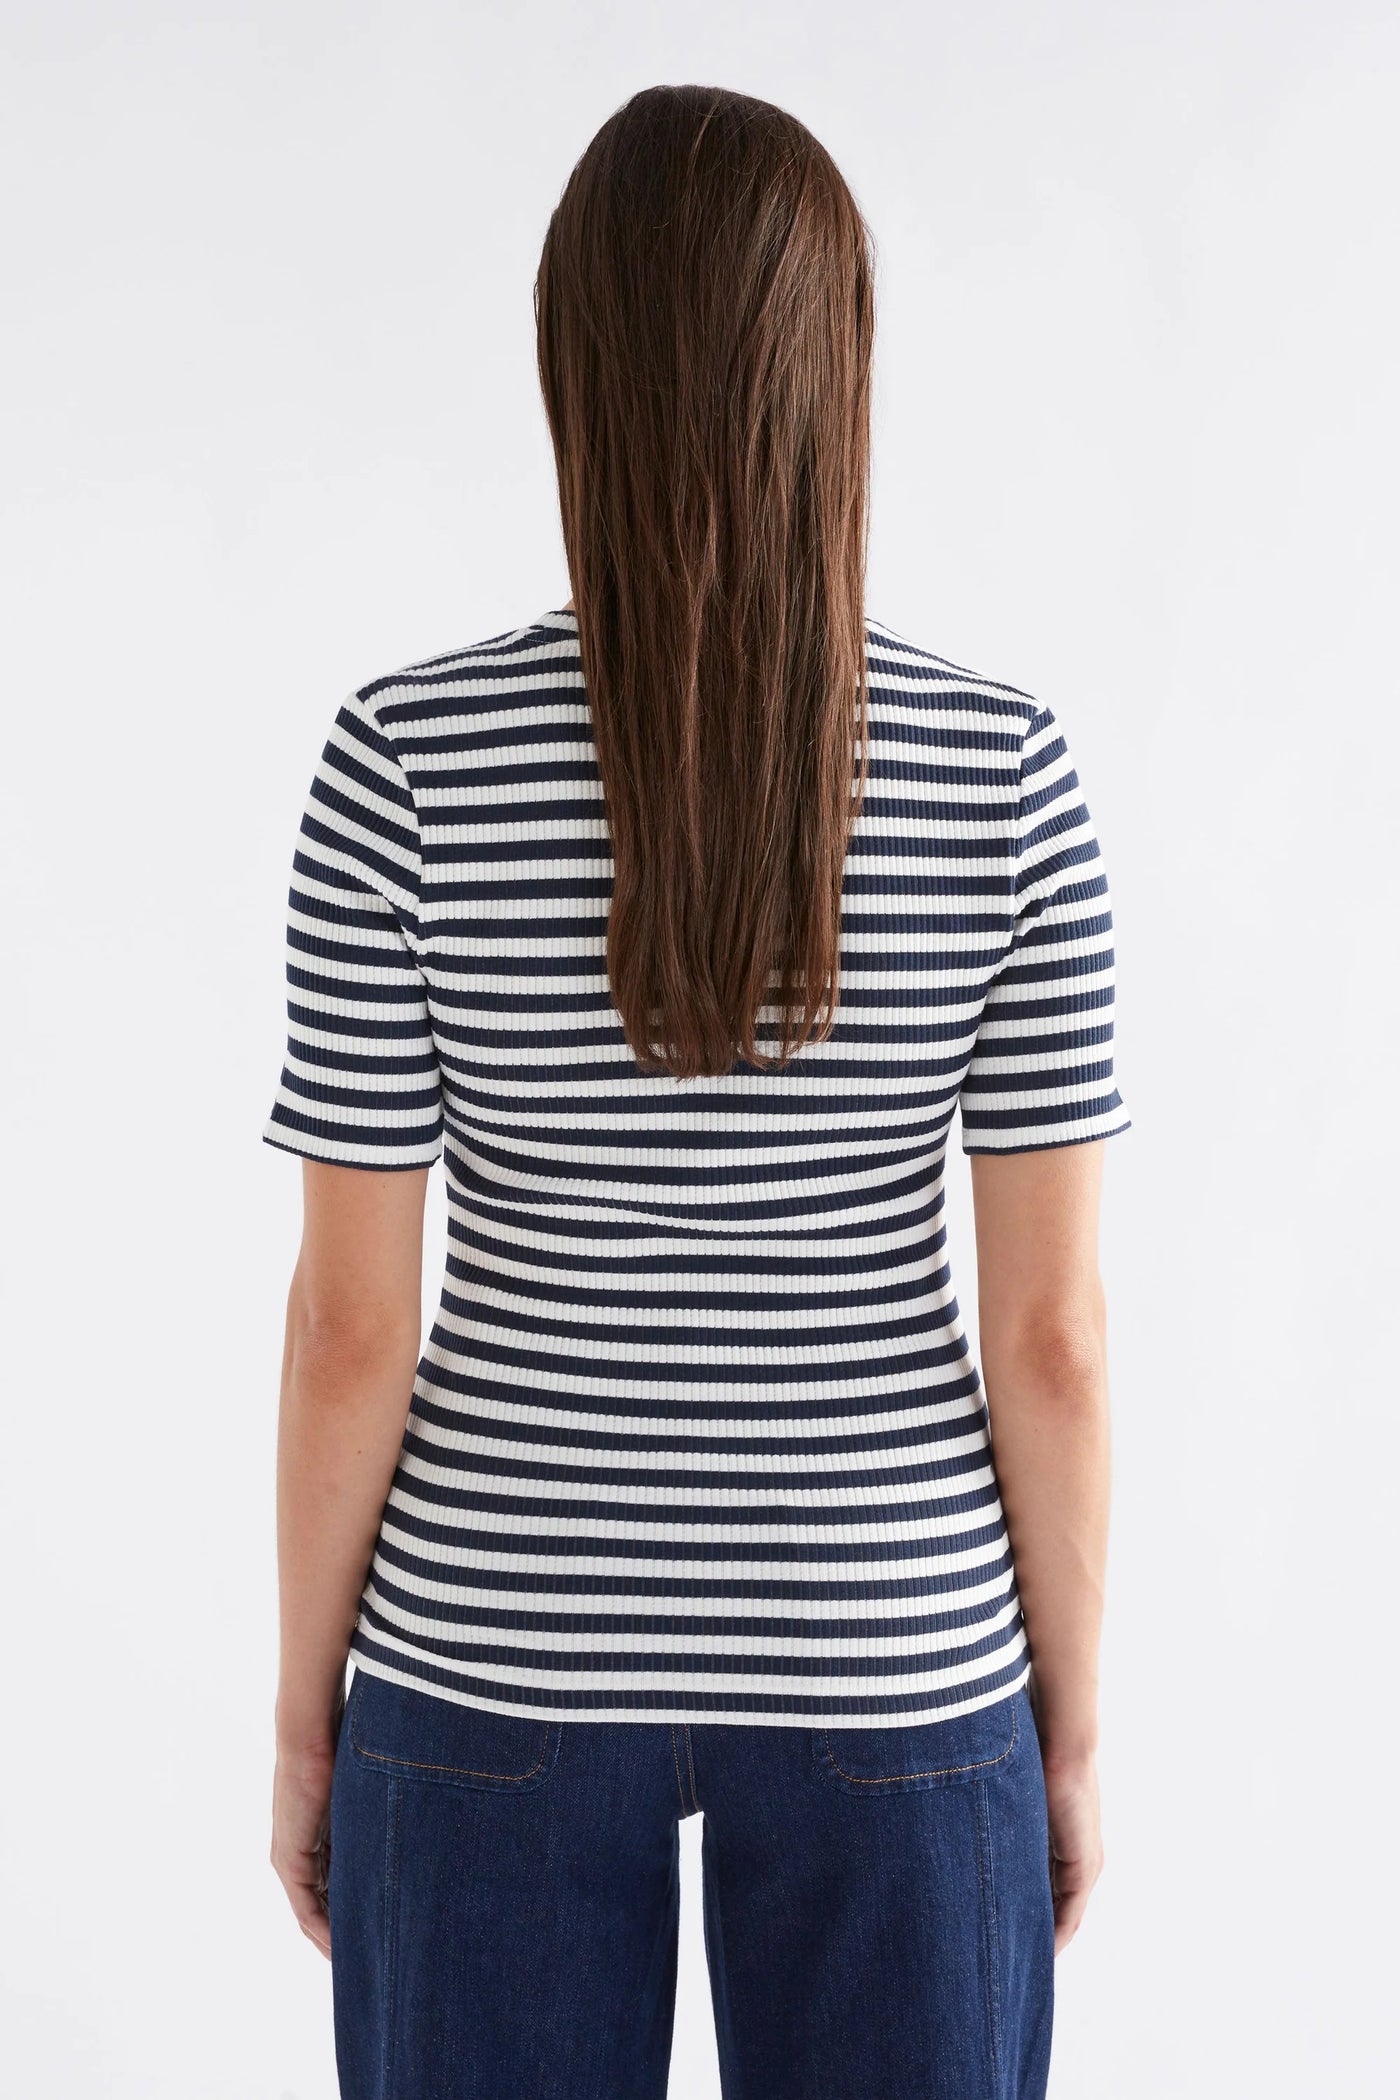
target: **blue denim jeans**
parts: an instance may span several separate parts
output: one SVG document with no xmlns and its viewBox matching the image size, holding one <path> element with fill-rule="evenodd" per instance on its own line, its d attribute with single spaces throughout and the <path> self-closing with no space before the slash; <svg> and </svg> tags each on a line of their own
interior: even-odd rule
<svg viewBox="0 0 1400 2100">
<path fill-rule="evenodd" d="M 458 1705 L 357 1670 L 341 1726 L 333 1785 L 329 1890 L 336 2045 L 343 2100 L 665 2100 L 677 1965 L 679 1819 L 702 1812 L 704 1929 L 725 2100 L 1030 2100 L 1046 2092 L 1053 2006 L 1053 1928 L 1044 1779 L 1027 1691 L 971 1714 L 931 1723 L 853 1728 L 528 1720 Z"/>
</svg>

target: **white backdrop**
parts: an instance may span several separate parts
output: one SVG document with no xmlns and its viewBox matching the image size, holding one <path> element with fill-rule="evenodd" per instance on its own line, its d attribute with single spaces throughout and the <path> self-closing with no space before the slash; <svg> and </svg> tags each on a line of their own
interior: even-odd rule
<svg viewBox="0 0 1400 2100">
<path fill-rule="evenodd" d="M 1394 1302 L 1395 780 L 1395 121 L 1400 42 L 1392 10 L 1358 0 L 950 5 L 712 0 L 702 9 L 524 4 L 7 5 L 3 174 L 6 948 L 5 1554 L 4 2053 L 15 2091 L 58 2100 L 331 2100 L 329 1972 L 297 1932 L 265 1860 L 274 1662 L 273 1441 L 283 1299 L 298 1235 L 298 1171 L 258 1141 L 282 1057 L 282 910 L 300 804 L 335 705 L 355 683 L 529 619 L 568 595 L 534 366 L 530 286 L 548 211 L 586 138 L 627 93 L 658 80 L 720 82 L 788 105 L 834 150 L 876 231 L 881 297 L 871 612 L 900 631 L 1051 702 L 1069 732 L 1108 864 L 1120 938 L 1119 1077 L 1137 1126 L 1108 1149 L 1104 1229 L 1117 1439 L 1103 1756 L 1108 1865 L 1082 1935 L 1060 1964 L 1055 2100 L 1368 2100 L 1395 2091 L 1382 2022 L 1393 1966 L 1393 1397 L 1382 1383 Z M 687 1885 L 672 2100 L 716 2095 L 692 1819 L 685 1827 Z M 965 1170 L 952 1184 L 963 1302 L 976 1302 Z"/>
</svg>

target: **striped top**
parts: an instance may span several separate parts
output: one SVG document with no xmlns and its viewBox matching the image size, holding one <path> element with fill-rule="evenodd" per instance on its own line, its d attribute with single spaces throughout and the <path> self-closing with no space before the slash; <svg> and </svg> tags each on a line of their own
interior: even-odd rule
<svg viewBox="0 0 1400 2100">
<path fill-rule="evenodd" d="M 290 1041 L 266 1141 L 308 1158 L 379 1170 L 444 1165 L 449 1212 L 446 1274 L 352 1640 L 358 1668 L 469 1705 L 542 1718 L 863 1725 L 944 1717 L 1006 1697 L 1029 1676 L 1029 1654 L 992 1459 L 983 1387 L 963 1329 L 948 1259 L 942 1168 L 955 1109 L 968 1152 L 1014 1152 L 1104 1138 L 1130 1127 L 1113 1075 L 1113 928 L 1104 868 L 1063 731 L 1048 706 L 869 623 L 869 779 L 844 871 L 840 1000 L 832 1036 L 767 1072 L 739 1059 L 725 1075 L 682 1080 L 640 1071 L 611 1000 L 604 959 L 612 857 L 573 612 L 552 609 L 525 627 L 369 682 L 339 708 L 309 793 L 294 859 L 289 921 Z"/>
</svg>

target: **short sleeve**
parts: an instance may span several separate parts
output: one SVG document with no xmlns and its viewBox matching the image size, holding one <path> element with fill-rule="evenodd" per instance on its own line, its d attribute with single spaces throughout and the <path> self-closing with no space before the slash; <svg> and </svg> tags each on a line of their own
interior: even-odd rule
<svg viewBox="0 0 1400 2100">
<path fill-rule="evenodd" d="M 313 778 L 294 854 L 287 923 L 288 1044 L 280 1082 L 262 1137 L 272 1146 L 316 1160 L 383 1170 L 431 1166 L 443 1149 L 441 1084 L 424 975 L 417 955 L 420 941 L 421 847 L 414 799 L 400 760 L 370 706 L 354 694 L 340 707 Z"/>
<path fill-rule="evenodd" d="M 1114 1076 L 1114 946 L 1110 894 L 1099 846 L 1063 732 L 1050 707 L 1039 707 L 1026 729 L 1021 752 L 1020 797 L 1014 851 L 1014 916 L 1009 943 L 991 978 L 960 1100 L 963 1150 L 969 1153 L 1029 1151 L 1105 1138 L 1129 1129 L 1131 1121 Z"/>
</svg>

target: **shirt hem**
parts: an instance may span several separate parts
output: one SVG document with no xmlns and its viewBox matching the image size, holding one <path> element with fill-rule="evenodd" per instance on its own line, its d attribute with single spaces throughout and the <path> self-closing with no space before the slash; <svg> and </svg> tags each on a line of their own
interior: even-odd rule
<svg viewBox="0 0 1400 2100">
<path fill-rule="evenodd" d="M 361 1158 L 346 1159 L 328 1151 L 314 1149 L 314 1142 L 303 1145 L 292 1142 L 283 1137 L 262 1132 L 262 1142 L 274 1149 L 318 1163 L 331 1164 L 378 1172 L 403 1172 L 428 1169 L 441 1158 L 441 1151 L 426 1160 L 371 1159 Z"/>
<path fill-rule="evenodd" d="M 1124 1133 L 1133 1127 L 1132 1120 L 1128 1119 L 1108 1130 L 1085 1132 L 1039 1142 L 1003 1145 L 964 1142 L 962 1149 L 965 1154 L 1018 1154 L 1054 1149 L 1064 1149 L 1072 1146 L 1101 1141 Z"/>
<path fill-rule="evenodd" d="M 355 1670 L 447 1702 L 483 1711 L 545 1722 L 592 1722 L 706 1726 L 765 1726 L 808 1729 L 918 1726 L 958 1718 L 1012 1697 L 1027 1684 L 1032 1667 L 1028 1654 L 1014 1681 L 998 1683 L 981 1695 L 963 1702 L 877 1713 L 863 1712 L 786 1713 L 769 1711 L 697 1709 L 681 1703 L 639 1712 L 635 1707 L 581 1708 L 487 1699 L 477 1693 L 468 1694 L 392 1667 L 352 1646 L 348 1660 Z"/>
</svg>

